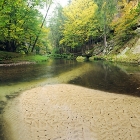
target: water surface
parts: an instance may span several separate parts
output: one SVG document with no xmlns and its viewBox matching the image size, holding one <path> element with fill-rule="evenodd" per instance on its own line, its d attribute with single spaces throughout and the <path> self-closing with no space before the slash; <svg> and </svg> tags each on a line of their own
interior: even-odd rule
<svg viewBox="0 0 140 140">
<path fill-rule="evenodd" d="M 89 62 L 89 65 L 93 65 L 93 68 L 89 70 L 88 71 L 88 72 L 83 75 L 72 80 L 68 83 L 73 83 L 77 85 L 80 85 L 86 87 L 100 90 L 117 93 L 122 94 L 126 94 L 136 96 L 140 96 L 140 66 L 130 65 L 115 64 L 104 62 Z"/>
<path fill-rule="evenodd" d="M 79 62 L 72 60 L 64 60 L 60 59 L 58 60 L 49 60 L 45 63 L 38 64 L 24 65 L 5 67 L 0 67 L 0 89 L 1 93 L 0 94 L 10 94 L 15 92 L 19 92 L 24 89 L 33 87 L 41 84 L 42 83 L 46 84 L 61 83 L 66 83 L 78 85 L 86 87 L 105 91 L 118 93 L 121 94 L 126 94 L 140 96 L 140 66 L 131 65 L 113 64 L 105 62 L 99 61 Z M 15 88 L 17 87 L 18 89 Z"/>
<path fill-rule="evenodd" d="M 51 59 L 44 63 L 27 65 L 12 66 L 8 66 L 0 67 L 0 119 L 1 118 L 3 109 L 9 99 L 11 99 L 18 95 L 24 90 L 26 90 L 37 86 L 41 86 L 45 84 L 57 84 L 62 83 L 73 84 L 89 88 L 94 89 L 105 91 L 112 92 L 119 94 L 125 94 L 133 96 L 137 96 L 140 97 L 140 66 L 130 65 L 115 64 L 99 61 L 78 62 L 73 60 L 61 60 L 63 59 L 55 60 L 51 60 Z M 1 119 L 0 120 L 0 140 L 5 140 L 3 137 L 2 124 Z"/>
</svg>

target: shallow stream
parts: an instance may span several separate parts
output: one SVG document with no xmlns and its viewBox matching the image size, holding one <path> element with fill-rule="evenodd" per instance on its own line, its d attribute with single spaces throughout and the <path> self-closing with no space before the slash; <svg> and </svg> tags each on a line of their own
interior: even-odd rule
<svg viewBox="0 0 140 140">
<path fill-rule="evenodd" d="M 73 84 L 89 88 L 94 89 L 122 94 L 128 94 L 126 95 L 136 96 L 140 97 L 140 66 L 130 65 L 114 64 L 106 62 L 98 61 L 79 62 L 72 60 L 63 60 L 61 59 L 57 60 L 53 60 L 51 59 L 44 63 L 27 65 L 11 66 L 6 66 L 0 67 L 0 114 L 2 117 L 2 111 L 8 100 L 13 98 L 21 93 L 25 90 L 30 89 L 37 86 L 42 86 L 46 84 L 57 84 L 62 83 Z M 2 130 L 2 126 L 0 126 L 0 140 L 4 140 Z"/>
</svg>

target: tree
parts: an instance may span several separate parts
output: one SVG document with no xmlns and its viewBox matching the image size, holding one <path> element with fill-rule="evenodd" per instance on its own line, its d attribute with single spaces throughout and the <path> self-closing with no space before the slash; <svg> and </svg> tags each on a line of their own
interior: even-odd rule
<svg viewBox="0 0 140 140">
<path fill-rule="evenodd" d="M 98 26 L 99 24 L 98 28 L 100 35 L 103 36 L 104 47 L 107 48 L 107 35 L 110 29 L 110 24 L 112 21 L 114 17 L 114 15 L 116 11 L 117 1 L 115 0 L 110 0 L 112 1 L 108 0 L 95 0 L 96 5 L 97 3 L 98 8 L 97 10 L 96 17 L 98 21 Z"/>
<path fill-rule="evenodd" d="M 20 18 L 23 14 L 21 12 L 21 15 L 19 14 L 21 11 L 21 7 L 25 6 L 26 5 L 22 2 L 20 3 L 19 0 L 13 1 L 15 2 L 8 0 L 6 1 L 1 1 L 0 6 L 1 8 L 0 13 L 1 17 L 0 15 L 0 22 L 1 20 L 0 25 L 1 31 L 0 35 L 1 37 L 0 39 L 2 44 L 4 45 L 3 48 L 6 47 L 4 48 L 8 51 L 15 51 L 16 49 L 17 40 L 18 36 L 16 33 L 22 32 L 22 28 L 20 26 Z M 16 5 L 18 5 L 19 3 L 19 6 Z"/>
<path fill-rule="evenodd" d="M 64 24 L 64 28 L 62 32 L 63 33 L 63 37 L 60 42 L 60 44 L 64 44 L 65 46 L 74 48 L 77 47 L 82 47 L 82 46 L 89 38 L 91 34 L 91 30 L 92 30 L 92 34 L 95 34 L 96 32 L 96 24 L 94 24 L 95 22 L 93 19 L 95 12 L 97 8 L 96 4 L 91 0 L 73 0 L 70 4 L 70 5 L 65 8 L 64 9 L 64 14 L 66 18 L 66 20 Z"/>
<path fill-rule="evenodd" d="M 16 1 L 10 0 L 1 0 L 0 3 L 0 30 L 1 28 L 0 37 L 0 48 L 1 50 L 12 51 L 19 51 L 22 49 L 27 51 L 28 50 L 29 50 L 33 43 L 36 37 L 40 31 L 40 27 L 43 17 L 39 12 L 37 9 L 37 6 L 42 6 L 45 1 L 46 0 L 34 0 L 30 1 L 26 0 L 14 0 Z"/>
<path fill-rule="evenodd" d="M 63 50 L 63 46 L 59 44 L 59 42 L 62 38 L 62 35 L 63 25 L 65 21 L 65 18 L 63 14 L 63 7 L 59 4 L 57 4 L 57 5 L 54 12 L 53 11 L 53 16 L 50 18 L 49 23 L 49 28 L 50 30 L 49 35 L 49 39 L 52 45 L 53 49 L 57 50 L 61 50 L 59 51 Z"/>
<path fill-rule="evenodd" d="M 123 1 L 119 1 L 118 6 L 121 7 L 119 13 L 120 13 L 118 18 L 118 16 L 114 18 L 113 23 L 112 21 L 111 25 L 113 29 L 114 27 L 116 38 L 121 41 L 119 42 L 124 42 L 128 40 L 129 39 L 134 36 L 135 32 L 134 31 L 137 27 L 137 25 L 140 20 L 140 4 L 137 0 L 131 1 L 128 3 L 128 1 L 122 0 Z"/>
<path fill-rule="evenodd" d="M 52 3 L 52 0 L 47 0 L 46 2 L 46 6 L 47 8 L 45 16 L 40 27 L 41 28 L 38 34 L 37 35 L 32 48 L 32 53 L 35 47 L 37 42 L 40 35 L 41 30 L 44 24 L 48 14 L 50 7 Z"/>
</svg>

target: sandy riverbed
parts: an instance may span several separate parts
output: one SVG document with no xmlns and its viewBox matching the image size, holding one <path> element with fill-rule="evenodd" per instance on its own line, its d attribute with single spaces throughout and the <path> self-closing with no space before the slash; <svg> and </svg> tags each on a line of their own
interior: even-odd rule
<svg viewBox="0 0 140 140">
<path fill-rule="evenodd" d="M 7 105 L 5 109 L 4 118 L 6 138 L 8 140 L 140 140 L 140 98 L 125 95 L 121 95 L 94 90 L 72 85 L 64 84 L 58 84 L 54 85 L 48 85 L 31 89 L 22 93 L 20 96 L 10 101 Z"/>
</svg>

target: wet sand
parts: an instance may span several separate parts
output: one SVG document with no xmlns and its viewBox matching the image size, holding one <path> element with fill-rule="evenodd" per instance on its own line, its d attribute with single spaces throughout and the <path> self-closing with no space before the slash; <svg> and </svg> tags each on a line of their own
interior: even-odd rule
<svg viewBox="0 0 140 140">
<path fill-rule="evenodd" d="M 5 126 L 6 140 L 140 140 L 140 98 L 136 97 L 105 92 L 72 85 L 64 84 L 58 84 L 54 85 L 48 85 L 31 89 L 32 90 L 25 91 L 20 95 L 14 99 L 9 102 L 6 107 L 3 114 Z"/>
</svg>

